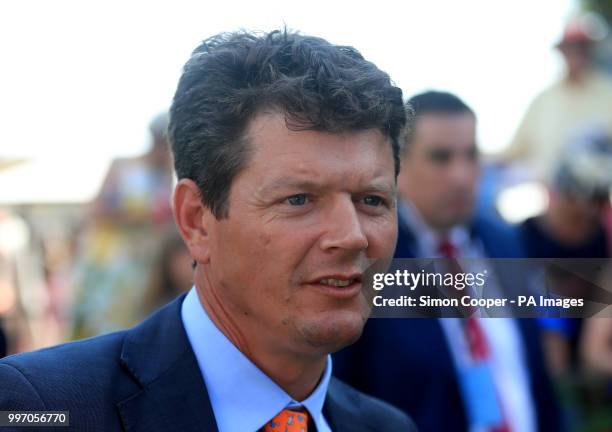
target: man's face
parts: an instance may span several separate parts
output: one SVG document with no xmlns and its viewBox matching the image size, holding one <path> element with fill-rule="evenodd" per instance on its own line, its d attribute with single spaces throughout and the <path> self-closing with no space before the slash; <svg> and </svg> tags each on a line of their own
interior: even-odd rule
<svg viewBox="0 0 612 432">
<path fill-rule="evenodd" d="M 398 181 L 401 196 L 405 199 L 411 201 L 428 224 L 439 230 L 447 230 L 457 224 L 465 222 L 470 216 L 474 206 L 476 184 L 479 173 L 478 157 L 475 139 L 475 117 L 469 113 L 450 114 L 440 113 L 432 113 L 418 117 L 412 139 L 405 151 L 402 161 L 402 168 Z"/>
<path fill-rule="evenodd" d="M 608 197 L 602 196 L 590 198 L 576 193 L 566 192 L 553 189 L 550 196 L 556 205 L 557 212 L 562 212 L 565 216 L 564 220 L 568 221 L 575 224 L 581 225 L 586 223 L 593 226 L 597 226 L 599 222 L 608 209 L 610 202 Z"/>
<path fill-rule="evenodd" d="M 391 257 L 396 240 L 395 179 L 391 144 L 380 132 L 373 130 L 343 134 L 334 134 L 312 131 L 289 131 L 282 114 L 262 114 L 254 118 L 247 129 L 247 138 L 253 152 L 246 167 L 233 180 L 229 197 L 229 217 L 214 221 L 210 229 L 210 262 L 204 270 L 224 309 L 248 333 L 247 345 L 253 336 L 267 344 L 267 348 L 312 354 L 334 351 L 358 338 L 369 311 L 360 283 L 361 276 L 373 260 Z"/>
</svg>

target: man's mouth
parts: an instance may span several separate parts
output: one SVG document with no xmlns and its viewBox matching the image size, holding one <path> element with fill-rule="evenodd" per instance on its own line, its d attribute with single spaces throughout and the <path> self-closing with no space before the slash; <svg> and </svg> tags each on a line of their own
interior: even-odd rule
<svg viewBox="0 0 612 432">
<path fill-rule="evenodd" d="M 323 285 L 333 286 L 338 287 L 344 287 L 348 286 L 357 281 L 357 279 L 353 278 L 348 279 L 328 278 L 327 279 L 323 279 L 319 280 L 319 283 Z"/>
<path fill-rule="evenodd" d="M 312 280 L 308 285 L 330 296 L 340 298 L 350 298 L 360 293 L 362 286 L 362 277 L 361 273 L 354 273 L 341 275 L 337 274 L 333 275 L 326 275 Z"/>
</svg>

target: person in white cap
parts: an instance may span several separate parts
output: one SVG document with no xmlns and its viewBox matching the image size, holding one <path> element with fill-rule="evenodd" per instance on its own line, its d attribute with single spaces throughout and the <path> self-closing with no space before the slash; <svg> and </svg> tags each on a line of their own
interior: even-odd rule
<svg viewBox="0 0 612 432">
<path fill-rule="evenodd" d="M 594 50 L 597 38 L 596 27 L 593 20 L 586 16 L 580 16 L 569 21 L 561 38 L 555 46 L 562 56 L 566 66 L 565 74 L 562 78 L 537 96 L 530 105 L 505 155 L 506 160 L 526 162 L 532 174 L 537 180 L 550 181 L 557 161 L 557 154 L 561 151 L 567 136 L 576 128 L 595 123 L 612 131 L 612 79 L 594 69 Z"/>
</svg>

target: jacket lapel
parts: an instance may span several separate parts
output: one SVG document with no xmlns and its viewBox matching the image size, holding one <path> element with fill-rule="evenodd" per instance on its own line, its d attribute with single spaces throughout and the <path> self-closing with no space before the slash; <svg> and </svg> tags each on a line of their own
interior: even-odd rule
<svg viewBox="0 0 612 432">
<path fill-rule="evenodd" d="M 197 361 L 186 336 L 181 319 L 181 306 L 185 295 L 183 295 L 127 333 L 121 355 L 120 362 L 124 368 L 139 384 L 140 390 L 117 404 L 124 428 L 130 431 L 160 431 L 177 430 L 189 432 L 218 432 L 213 412 L 203 379 Z"/>
<path fill-rule="evenodd" d="M 362 418 L 362 413 L 354 407 L 359 405 L 356 401 L 349 401 L 346 399 L 350 396 L 341 388 L 345 385 L 338 381 L 336 378 L 332 377 L 329 385 L 328 390 L 323 408 L 323 414 L 332 431 L 339 432 L 365 432 L 370 431 L 367 425 L 367 419 Z"/>
</svg>

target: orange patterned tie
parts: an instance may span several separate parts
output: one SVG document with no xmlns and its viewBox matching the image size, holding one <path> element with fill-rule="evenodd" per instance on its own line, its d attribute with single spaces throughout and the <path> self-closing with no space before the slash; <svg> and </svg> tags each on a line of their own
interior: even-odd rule
<svg viewBox="0 0 612 432">
<path fill-rule="evenodd" d="M 264 426 L 264 432 L 308 432 L 308 413 L 306 412 L 284 409 Z"/>
</svg>

